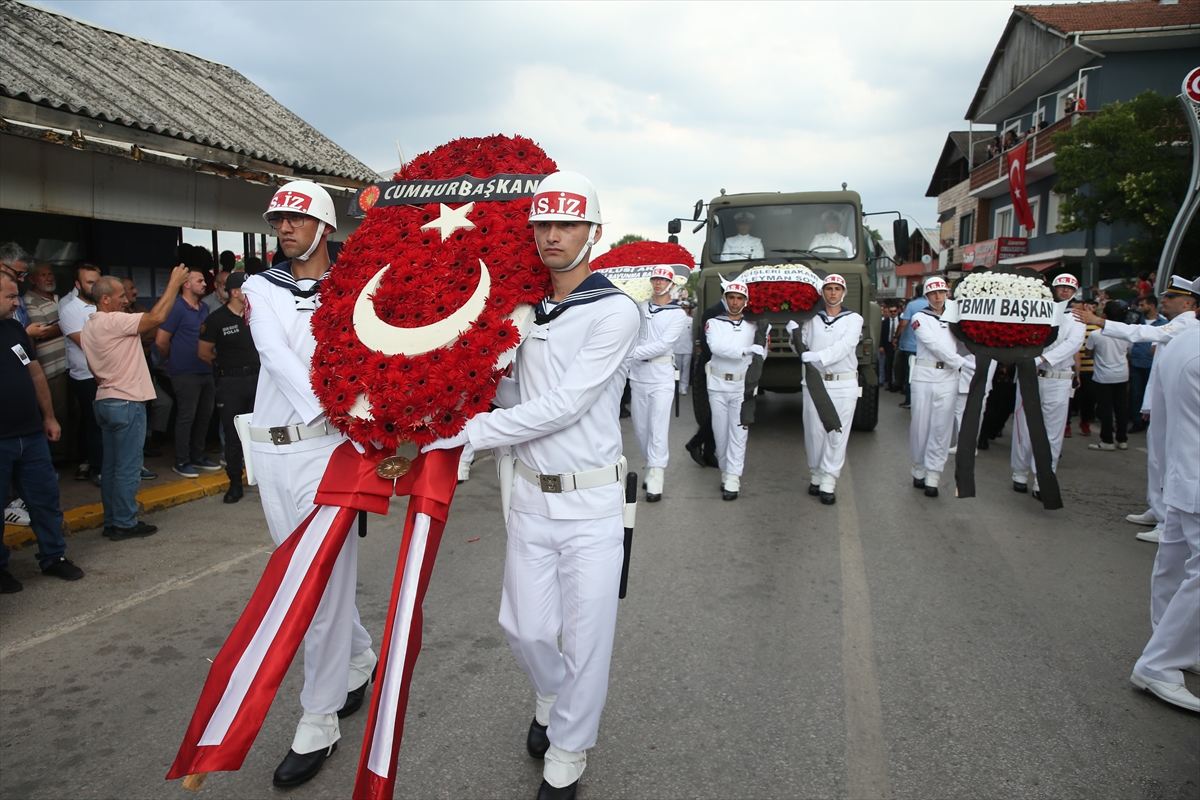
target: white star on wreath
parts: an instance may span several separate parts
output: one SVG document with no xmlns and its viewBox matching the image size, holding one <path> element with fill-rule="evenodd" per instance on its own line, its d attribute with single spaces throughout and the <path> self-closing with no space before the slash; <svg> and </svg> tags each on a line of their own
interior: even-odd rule
<svg viewBox="0 0 1200 800">
<path fill-rule="evenodd" d="M 421 230 L 437 228 L 443 241 L 457 229 L 470 229 L 476 227 L 473 223 L 466 219 L 466 215 L 473 209 L 475 203 L 469 203 L 457 209 L 452 209 L 445 204 L 440 204 L 440 210 L 439 217 L 421 226 Z"/>
</svg>

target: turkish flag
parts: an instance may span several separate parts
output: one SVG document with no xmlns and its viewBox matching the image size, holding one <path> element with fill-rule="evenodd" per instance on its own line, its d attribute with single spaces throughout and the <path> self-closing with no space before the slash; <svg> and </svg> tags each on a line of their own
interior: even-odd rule
<svg viewBox="0 0 1200 800">
<path fill-rule="evenodd" d="M 1007 166 L 1010 192 L 1017 221 L 1027 230 L 1033 230 L 1036 226 L 1026 191 L 1026 179 L 1025 170 L 1028 141 L 1024 141 L 1018 146 L 1007 152 Z"/>
</svg>

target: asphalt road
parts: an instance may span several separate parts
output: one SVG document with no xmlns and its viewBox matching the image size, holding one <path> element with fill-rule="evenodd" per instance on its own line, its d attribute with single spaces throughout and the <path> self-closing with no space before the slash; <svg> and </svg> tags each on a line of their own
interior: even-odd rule
<svg viewBox="0 0 1200 800">
<path fill-rule="evenodd" d="M 1090 453 L 1082 436 L 1068 439 L 1059 472 L 1067 508 L 1053 513 L 1009 489 L 1008 436 L 978 457 L 976 499 L 927 498 L 909 486 L 906 413 L 886 394 L 877 432 L 854 435 L 835 507 L 808 496 L 798 396 L 767 395 L 751 433 L 741 499 L 722 503 L 716 470 L 696 467 L 681 446 L 693 430 L 687 404 L 671 430 L 672 455 L 663 503 L 640 505 L 629 596 L 621 605 L 608 704 L 580 791 L 580 798 L 1195 797 L 1200 793 L 1200 719 L 1133 688 L 1127 677 L 1148 636 L 1148 579 L 1156 548 L 1136 541 L 1124 514 L 1144 510 L 1144 442 L 1135 435 L 1129 452 Z M 94 531 L 68 539 L 68 553 L 89 575 L 73 585 L 39 576 L 29 550 L 14 552 L 10 569 L 27 587 L 0 600 L 0 797 L 13 798 L 191 798 L 177 783 L 164 782 L 209 667 L 257 581 L 272 546 L 254 494 L 232 508 L 216 496 L 154 515 L 162 531 L 151 539 L 111 543 Z M 456 497 L 425 604 L 424 646 L 413 679 L 396 795 L 413 798 L 532 798 L 541 774 L 522 746 L 534 698 L 496 623 L 505 543 L 490 457 L 483 459 Z M 341 747 L 313 782 L 287 793 L 271 788 L 271 773 L 288 748 L 296 721 L 302 670 L 297 658 L 241 771 L 210 775 L 201 798 L 348 797 L 367 714 L 343 721 Z M 364 623 L 377 637 L 383 628 L 405 501 L 397 500 L 388 519 L 375 518 L 360 551 L 359 606 Z M 627 454 L 637 450 L 626 420 Z"/>
</svg>

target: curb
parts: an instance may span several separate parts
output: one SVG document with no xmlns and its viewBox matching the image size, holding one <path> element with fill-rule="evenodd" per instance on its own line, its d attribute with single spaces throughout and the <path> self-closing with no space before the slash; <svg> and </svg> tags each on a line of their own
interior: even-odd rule
<svg viewBox="0 0 1200 800">
<path fill-rule="evenodd" d="M 139 514 L 146 514 L 227 491 L 230 481 L 223 471 L 190 479 L 180 480 L 139 491 L 137 495 Z M 100 502 L 65 511 L 63 515 L 63 535 L 67 536 L 86 530 L 102 527 L 104 523 L 103 507 Z M 3 543 L 14 550 L 36 541 L 36 536 L 30 526 L 5 526 Z"/>
</svg>

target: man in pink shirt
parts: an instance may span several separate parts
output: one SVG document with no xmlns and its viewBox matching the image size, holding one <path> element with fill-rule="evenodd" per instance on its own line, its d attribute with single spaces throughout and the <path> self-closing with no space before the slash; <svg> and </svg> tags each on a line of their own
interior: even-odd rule
<svg viewBox="0 0 1200 800">
<path fill-rule="evenodd" d="M 101 485 L 105 522 L 104 535 L 115 541 L 152 535 L 158 528 L 138 520 L 136 494 L 141 478 L 142 451 L 146 424 L 146 401 L 154 400 L 155 394 L 141 342 L 141 334 L 163 323 L 169 314 L 180 288 L 188 278 L 189 270 L 182 264 L 174 269 L 164 294 L 150 313 L 124 314 L 129 302 L 122 280 L 104 275 L 93 284 L 92 296 L 96 299 L 96 310 L 81 330 L 81 346 L 98 386 L 93 407 L 103 437 L 104 451 Z"/>
</svg>

